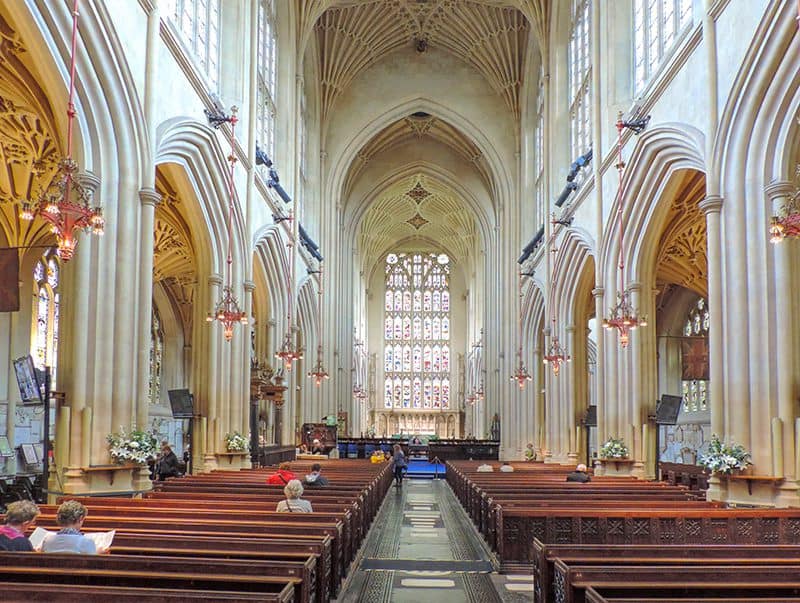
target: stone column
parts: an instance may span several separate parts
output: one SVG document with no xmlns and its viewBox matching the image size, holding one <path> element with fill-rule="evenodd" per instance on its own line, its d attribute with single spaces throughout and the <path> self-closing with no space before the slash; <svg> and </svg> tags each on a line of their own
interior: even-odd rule
<svg viewBox="0 0 800 603">
<path fill-rule="evenodd" d="M 785 478 L 779 487 L 776 500 L 778 506 L 800 506 L 800 501 L 796 471 L 795 413 L 795 388 L 797 380 L 795 374 L 796 356 L 795 347 L 797 327 L 794 320 L 793 303 L 796 292 L 792 268 L 791 244 L 785 241 L 772 246 L 775 269 L 774 273 L 776 297 L 775 302 L 775 315 L 781 322 L 780 327 L 775 330 L 776 353 L 775 358 L 775 371 L 777 382 L 777 403 L 782 439 L 781 454 L 782 458 L 773 460 L 773 475 Z M 793 194 L 794 188 L 789 181 L 778 181 L 770 184 L 765 191 L 772 208 L 772 215 L 777 214 L 786 200 Z"/>
<path fill-rule="evenodd" d="M 221 336 L 221 329 L 212 323 L 208 335 L 207 366 L 207 390 L 208 394 L 207 405 L 205 440 L 204 444 L 203 471 L 210 471 L 217 468 L 216 456 L 219 446 L 218 421 L 221 409 L 220 402 L 221 391 L 220 386 L 222 367 L 220 362 L 219 353 Z M 207 280 L 210 308 L 213 308 L 220 296 L 223 280 L 220 274 L 210 274 Z"/>
<path fill-rule="evenodd" d="M 136 422 L 138 426 L 145 427 L 148 419 L 149 403 L 147 394 L 149 390 L 152 305 L 154 249 L 154 229 L 155 209 L 162 196 L 155 190 L 151 188 L 144 188 L 139 191 L 140 206 L 140 225 L 139 287 L 138 386 L 139 395 L 136 401 Z"/>
<path fill-rule="evenodd" d="M 562 368 L 562 378 L 564 378 L 565 408 L 566 412 L 562 422 L 561 428 L 565 438 L 565 451 L 569 464 L 576 464 L 578 456 L 578 441 L 576 429 L 577 422 L 576 418 L 578 398 L 581 388 L 576 385 L 575 362 L 566 362 Z M 575 339 L 575 326 L 571 324 L 566 327 L 566 334 L 564 345 L 569 352 L 574 355 L 576 350 Z"/>
<path fill-rule="evenodd" d="M 602 321 L 605 314 L 604 301 L 604 287 L 597 286 L 592 291 L 595 301 L 596 331 L 596 343 L 597 347 L 595 372 L 596 385 L 595 398 L 597 409 L 597 440 L 599 446 L 604 441 L 606 428 L 605 407 L 605 376 L 604 372 L 605 334 L 605 329 L 602 328 Z"/>
</svg>

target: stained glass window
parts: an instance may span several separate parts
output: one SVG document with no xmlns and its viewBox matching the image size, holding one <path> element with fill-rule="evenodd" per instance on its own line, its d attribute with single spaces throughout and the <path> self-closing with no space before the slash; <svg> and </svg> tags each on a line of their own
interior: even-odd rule
<svg viewBox="0 0 800 603">
<path fill-rule="evenodd" d="M 149 397 L 151 404 L 158 404 L 160 401 L 161 385 L 162 363 L 164 340 L 160 317 L 154 305 L 152 315 L 151 332 L 150 361 Z"/>
<path fill-rule="evenodd" d="M 168 0 L 165 7 L 164 13 L 181 35 L 182 40 L 211 84 L 216 87 L 219 75 L 219 31 L 220 9 L 219 0 Z"/>
<path fill-rule="evenodd" d="M 274 0 L 259 0 L 258 11 L 258 49 L 256 131 L 257 142 L 262 149 L 270 158 L 274 158 L 274 132 L 276 109 L 275 96 L 276 84 L 276 62 L 277 46 L 275 20 Z"/>
<path fill-rule="evenodd" d="M 444 254 L 401 253 L 387 255 L 385 268 L 386 280 L 384 331 L 385 350 L 384 363 L 386 384 L 383 405 L 387 408 L 412 408 L 416 409 L 449 408 L 450 358 L 449 342 L 450 332 L 449 257 Z"/>
<path fill-rule="evenodd" d="M 707 400 L 708 382 L 704 380 L 682 380 L 683 412 L 699 412 L 707 410 Z M 701 298 L 691 307 L 684 324 L 683 335 L 687 337 L 708 337 L 709 331 L 709 315 L 707 302 Z"/>
<path fill-rule="evenodd" d="M 591 146 L 591 98 L 592 72 L 590 48 L 591 12 L 591 0 L 572 0 L 570 38 L 568 54 L 569 68 L 569 85 L 571 140 L 571 160 L 583 155 Z M 581 170 L 578 177 L 581 178 L 586 170 Z"/>
<path fill-rule="evenodd" d="M 59 312 L 60 298 L 58 290 L 60 279 L 60 264 L 56 253 L 51 250 L 46 253 L 36 264 L 33 271 L 34 305 L 31 345 L 31 352 L 36 368 L 43 369 L 47 366 L 51 366 L 51 387 L 55 386 L 57 374 L 57 355 L 59 335 Z"/>
<path fill-rule="evenodd" d="M 692 0 L 633 0 L 633 15 L 634 31 L 633 35 L 634 57 L 634 93 L 641 92 L 658 68 L 664 61 L 680 39 L 682 34 L 692 24 Z"/>
</svg>

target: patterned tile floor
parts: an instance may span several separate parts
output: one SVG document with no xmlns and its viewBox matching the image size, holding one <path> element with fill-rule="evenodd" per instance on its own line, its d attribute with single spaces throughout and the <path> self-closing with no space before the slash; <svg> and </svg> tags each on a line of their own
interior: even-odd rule
<svg viewBox="0 0 800 603">
<path fill-rule="evenodd" d="M 392 488 L 372 526 L 349 577 L 337 599 L 338 603 L 382 603 L 386 602 L 417 603 L 434 600 L 438 603 L 522 603 L 534 600 L 532 576 L 509 576 L 492 573 L 497 563 L 444 480 L 412 480 L 405 480 L 403 488 Z"/>
</svg>

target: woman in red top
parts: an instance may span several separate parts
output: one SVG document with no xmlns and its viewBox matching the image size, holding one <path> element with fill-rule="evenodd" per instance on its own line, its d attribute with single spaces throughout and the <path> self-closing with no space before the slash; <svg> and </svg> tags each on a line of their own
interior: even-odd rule
<svg viewBox="0 0 800 603">
<path fill-rule="evenodd" d="M 285 486 L 290 481 L 297 478 L 295 474 L 290 469 L 289 463 L 281 463 L 277 472 L 269 476 L 265 482 L 269 485 L 278 485 Z"/>
</svg>

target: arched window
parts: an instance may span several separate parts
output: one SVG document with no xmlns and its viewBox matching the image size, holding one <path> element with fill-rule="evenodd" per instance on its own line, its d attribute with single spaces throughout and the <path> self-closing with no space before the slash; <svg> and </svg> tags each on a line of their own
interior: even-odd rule
<svg viewBox="0 0 800 603">
<path fill-rule="evenodd" d="M 386 384 L 395 383 L 394 389 L 387 386 L 385 390 L 384 407 L 389 408 L 449 408 L 450 351 L 449 346 L 449 258 L 446 254 L 392 254 L 387 255 L 385 267 L 386 283 L 384 328 L 385 352 L 384 364 Z M 402 362 L 398 362 L 399 346 L 393 347 L 398 338 L 398 325 L 402 325 Z M 397 386 L 402 383 L 400 393 Z"/>
<path fill-rule="evenodd" d="M 150 360 L 149 399 L 151 404 L 160 404 L 162 365 L 164 338 L 160 318 L 157 308 L 153 305 L 151 329 Z"/>
<path fill-rule="evenodd" d="M 276 65 L 277 45 L 275 21 L 275 9 L 274 0 L 259 0 L 258 11 L 257 103 L 256 118 L 256 137 L 260 147 L 270 158 L 274 160 L 274 149 L 276 105 Z"/>
<path fill-rule="evenodd" d="M 540 72 L 537 101 L 537 123 L 535 135 L 535 148 L 534 152 L 535 170 L 536 210 L 536 217 L 539 225 L 543 225 L 545 220 L 544 211 L 544 199 L 545 195 L 544 186 L 544 151 L 543 140 L 544 118 L 544 80 L 542 72 Z"/>
<path fill-rule="evenodd" d="M 708 381 L 704 379 L 682 379 L 683 413 L 707 411 Z M 697 338 L 701 344 L 703 339 L 707 340 L 709 332 L 709 314 L 706 301 L 701 298 L 691 307 L 684 324 L 683 333 L 684 337 Z M 707 343 L 701 347 L 707 350 Z"/>
<path fill-rule="evenodd" d="M 633 5 L 634 39 L 634 90 L 636 94 L 640 93 L 680 39 L 680 35 L 692 23 L 692 0 L 634 0 Z"/>
<path fill-rule="evenodd" d="M 31 354 L 36 368 L 43 369 L 47 366 L 51 366 L 51 388 L 55 387 L 57 372 L 57 360 L 60 298 L 59 293 L 60 271 L 60 265 L 57 253 L 53 250 L 49 250 L 35 265 L 33 273 L 34 301 L 31 346 Z"/>
<path fill-rule="evenodd" d="M 218 83 L 219 71 L 219 31 L 220 9 L 219 0 L 168 0 L 163 13 L 179 32 L 184 43 L 197 62 L 198 66 L 215 88 Z"/>
<path fill-rule="evenodd" d="M 591 97 L 592 71 L 590 49 L 591 31 L 591 0 L 572 0 L 570 36 L 568 57 L 569 65 L 569 86 L 571 137 L 571 156 L 573 160 L 587 151 L 591 145 Z"/>
</svg>

